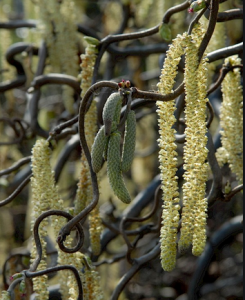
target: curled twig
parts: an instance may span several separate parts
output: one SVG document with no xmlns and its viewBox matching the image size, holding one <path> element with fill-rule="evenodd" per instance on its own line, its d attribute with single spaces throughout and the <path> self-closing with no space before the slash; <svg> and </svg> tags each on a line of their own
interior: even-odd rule
<svg viewBox="0 0 245 300">
<path fill-rule="evenodd" d="M 224 196 L 224 200 L 222 201 L 226 202 L 230 201 L 232 198 L 234 196 L 239 192 L 243 190 L 243 184 L 239 185 L 232 189 L 232 191 Z"/>
<path fill-rule="evenodd" d="M 199 48 L 198 53 L 199 61 L 200 61 L 205 51 L 212 36 L 215 28 L 217 18 L 219 7 L 219 1 L 213 0 L 211 0 L 210 7 L 211 12 L 210 15 L 208 26 L 205 34 Z"/>
<path fill-rule="evenodd" d="M 23 67 L 20 61 L 16 60 L 15 57 L 18 54 L 24 51 L 32 51 L 33 54 L 36 55 L 38 54 L 38 49 L 31 44 L 25 43 L 16 43 L 12 45 L 8 48 L 8 49 L 5 56 L 8 63 L 16 68 L 17 76 L 17 78 L 15 79 L 0 83 L 0 92 L 4 92 L 10 89 L 12 89 L 24 85 L 26 81 L 26 75 Z"/>
<path fill-rule="evenodd" d="M 144 255 L 139 258 L 135 259 L 134 263 L 127 273 L 125 273 L 114 290 L 110 300 L 117 300 L 119 297 L 124 288 L 131 278 L 139 271 L 141 267 L 149 261 L 153 259 L 159 255 L 160 251 L 160 246 L 158 243 L 150 252 Z"/>
<path fill-rule="evenodd" d="M 154 202 L 153 206 L 151 210 L 148 214 L 143 217 L 137 218 L 128 217 L 124 216 L 121 220 L 119 228 L 120 228 L 120 231 L 126 243 L 128 248 L 127 255 L 127 259 L 130 264 L 132 264 L 134 261 L 135 260 L 131 258 L 131 253 L 134 248 L 136 244 L 135 242 L 134 245 L 131 244 L 127 236 L 129 233 L 124 231 L 124 227 L 127 221 L 128 222 L 141 222 L 145 221 L 151 217 L 156 211 L 159 205 L 160 199 L 159 194 L 160 196 L 161 191 L 160 189 L 160 185 L 159 185 L 155 193 Z M 149 233 L 147 232 L 152 232 L 152 225 L 148 224 L 144 228 L 144 234 Z M 142 237 L 142 231 L 139 237 L 139 238 Z M 138 241 L 138 239 L 135 240 Z"/>
<path fill-rule="evenodd" d="M 70 220 L 74 217 L 68 213 L 64 211 L 58 210 L 48 210 L 50 211 L 43 212 L 36 220 L 33 229 L 33 234 L 36 246 L 37 255 L 35 259 L 30 267 L 30 272 L 35 272 L 41 260 L 42 256 L 42 248 L 41 241 L 39 235 L 39 226 L 42 221 L 46 218 L 53 215 L 65 217 L 66 219 Z M 84 237 L 83 230 L 82 226 L 78 223 L 79 224 L 75 224 L 79 234 L 78 235 L 78 241 L 75 247 L 71 248 L 67 248 L 63 243 L 64 239 L 59 235 L 58 234 L 57 241 L 57 242 L 61 250 L 67 253 L 73 253 L 78 251 L 82 246 Z"/>
<path fill-rule="evenodd" d="M 32 271 L 24 270 L 23 273 L 27 278 L 33 278 L 51 273 L 60 271 L 64 270 L 68 270 L 72 271 L 76 280 L 78 289 L 78 296 L 77 300 L 82 300 L 83 298 L 83 291 L 82 284 L 78 270 L 74 266 L 70 265 L 59 265 L 61 266 L 50 267 L 52 268 L 47 268 L 44 270 L 34 272 Z"/>
<path fill-rule="evenodd" d="M 165 23 L 169 23 L 171 16 L 176 13 L 180 12 L 187 9 L 188 8 L 190 4 L 189 1 L 186 1 L 182 3 L 173 7 L 169 8 L 164 15 L 163 18 L 162 22 Z"/>
<path fill-rule="evenodd" d="M 231 56 L 235 54 L 239 54 L 243 52 L 243 42 L 241 42 L 241 43 L 216 50 L 212 52 L 208 53 L 207 58 L 209 63 Z"/>
<path fill-rule="evenodd" d="M 243 19 L 243 8 L 234 8 L 236 9 L 231 9 L 223 12 L 219 12 L 217 16 L 217 22 L 224 22 L 236 19 Z M 208 20 L 210 17 L 210 12 L 209 10 L 205 13 L 205 16 Z"/>
<path fill-rule="evenodd" d="M 29 157 L 25 157 L 19 160 L 19 161 L 15 163 L 10 167 L 4 170 L 0 171 L 0 176 L 7 175 L 11 173 L 16 170 L 17 170 L 22 166 L 30 162 L 31 160 L 31 156 L 27 156 Z"/>
<path fill-rule="evenodd" d="M 207 96 L 209 95 L 217 89 L 221 84 L 225 77 L 228 73 L 229 72 L 235 68 L 243 68 L 243 65 L 231 66 L 224 65 L 220 71 L 220 74 L 218 78 L 215 83 L 211 86 L 207 92 Z"/>
<path fill-rule="evenodd" d="M 12 119 L 6 118 L 0 118 L 0 122 L 7 122 L 12 128 L 15 133 L 15 134 L 17 138 L 11 141 L 4 142 L 0 142 L 0 146 L 6 145 L 10 145 L 17 144 L 22 142 L 25 136 L 25 132 L 26 128 L 25 129 L 22 123 L 23 121 L 26 125 L 26 122 L 17 118 Z M 18 125 L 19 128 L 17 128 L 17 123 Z"/>
<path fill-rule="evenodd" d="M 79 82 L 78 82 L 77 78 L 74 77 L 70 75 L 62 74 L 53 74 L 49 73 L 51 74 L 36 76 L 34 79 L 31 84 L 31 86 L 28 90 L 29 93 L 37 89 L 40 89 L 43 85 L 50 84 L 64 84 L 68 85 L 73 88 L 76 92 L 78 94 L 80 94 L 81 91 Z"/>
<path fill-rule="evenodd" d="M 0 201 L 0 207 L 5 205 L 9 203 L 15 199 L 20 193 L 23 189 L 29 182 L 32 175 L 31 173 L 29 176 L 25 178 L 19 186 L 15 189 L 13 193 L 4 200 Z"/>
<path fill-rule="evenodd" d="M 216 250 L 223 244 L 231 237 L 243 231 L 242 217 L 239 216 L 232 219 L 226 223 L 216 232 L 214 234 L 208 243 L 206 247 L 204 252 L 199 259 L 197 267 L 191 281 L 188 292 L 188 300 L 196 300 L 202 298 L 199 292 L 201 287 L 201 283 L 204 276 L 208 268 Z"/>
</svg>

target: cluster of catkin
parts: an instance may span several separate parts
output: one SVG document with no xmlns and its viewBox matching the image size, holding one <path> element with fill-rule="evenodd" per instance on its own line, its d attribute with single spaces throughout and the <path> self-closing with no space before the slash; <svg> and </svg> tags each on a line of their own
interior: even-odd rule
<svg viewBox="0 0 245 300">
<path fill-rule="evenodd" d="M 123 179 L 122 172 L 126 172 L 130 169 L 134 156 L 136 133 L 136 120 L 134 111 L 130 110 L 128 113 L 125 126 L 125 131 L 122 154 L 120 149 L 121 141 L 121 132 L 117 129 L 120 122 L 121 109 L 122 107 L 123 96 L 121 92 L 110 94 L 103 109 L 103 118 L 104 124 L 100 129 L 96 136 L 95 140 L 92 147 L 91 157 L 93 170 L 98 173 L 102 167 L 104 160 L 107 160 L 107 173 L 110 185 L 115 195 L 124 203 L 130 203 L 131 200 L 130 195 L 126 187 Z"/>
<path fill-rule="evenodd" d="M 183 205 L 180 235 L 178 246 L 181 252 L 185 250 L 192 244 L 192 251 L 194 255 L 200 255 L 204 248 L 206 240 L 206 219 L 207 201 L 205 198 L 205 185 L 207 178 L 207 165 L 206 161 L 208 151 L 206 147 L 207 140 L 206 135 L 206 102 L 208 101 L 206 97 L 207 76 L 206 67 L 206 61 L 203 57 L 199 65 L 198 58 L 198 42 L 203 33 L 199 24 L 191 35 L 183 34 L 176 37 L 168 50 L 158 85 L 159 92 L 162 94 L 167 94 L 172 92 L 177 72 L 178 65 L 182 55 L 185 55 L 185 71 L 184 75 L 185 91 L 185 101 L 186 105 L 185 110 L 186 127 L 185 131 L 186 139 L 183 158 L 184 162 L 183 167 L 185 171 L 184 176 L 185 182 L 183 186 Z M 170 272 L 175 266 L 176 262 L 177 244 L 177 234 L 180 218 L 180 203 L 178 187 L 178 178 L 176 175 L 178 161 L 176 149 L 175 136 L 176 131 L 173 127 L 176 121 L 174 114 L 175 108 L 175 102 L 173 100 L 166 102 L 157 101 L 159 120 L 159 134 L 160 132 L 159 145 L 160 149 L 159 154 L 163 195 L 163 205 L 161 235 L 160 237 L 161 245 L 161 261 L 163 269 Z"/>
</svg>

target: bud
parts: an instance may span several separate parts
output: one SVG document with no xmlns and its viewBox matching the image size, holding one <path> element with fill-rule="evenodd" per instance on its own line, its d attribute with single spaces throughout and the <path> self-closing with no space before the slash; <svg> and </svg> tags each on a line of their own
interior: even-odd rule
<svg viewBox="0 0 245 300">
<path fill-rule="evenodd" d="M 225 186 L 224 190 L 225 194 L 229 194 L 231 191 L 231 185 L 229 181 L 227 181 L 225 185 Z"/>
<path fill-rule="evenodd" d="M 206 7 L 206 3 L 205 0 L 196 0 L 198 1 L 194 1 L 190 6 L 189 12 L 196 12 Z"/>
<path fill-rule="evenodd" d="M 162 38 L 167 42 L 170 42 L 172 40 L 171 31 L 170 25 L 166 23 L 162 23 L 159 28 L 159 33 Z"/>
<path fill-rule="evenodd" d="M 125 83 L 125 87 L 128 88 L 130 88 L 131 84 L 129 80 L 128 79 Z"/>
<path fill-rule="evenodd" d="M 21 295 L 25 295 L 26 287 L 25 280 L 23 280 L 20 282 L 19 289 L 19 291 L 23 294 Z"/>
<path fill-rule="evenodd" d="M 125 185 L 122 174 L 121 165 L 120 143 L 121 137 L 121 133 L 119 132 L 115 132 L 111 134 L 108 147 L 107 156 L 107 172 L 109 180 L 110 185 L 115 195 L 123 202 L 127 204 L 131 202 L 131 199 L 128 191 Z"/>
<path fill-rule="evenodd" d="M 84 39 L 88 44 L 98 46 L 100 42 L 98 39 L 88 36 L 84 36 Z"/>
<path fill-rule="evenodd" d="M 22 277 L 24 275 L 21 273 L 15 273 L 14 275 L 10 276 L 10 279 L 11 281 Z"/>
</svg>

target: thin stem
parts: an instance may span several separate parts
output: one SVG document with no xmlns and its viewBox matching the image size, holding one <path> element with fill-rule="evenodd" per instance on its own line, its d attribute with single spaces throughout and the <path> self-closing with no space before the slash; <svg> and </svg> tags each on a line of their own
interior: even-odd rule
<svg viewBox="0 0 245 300">
<path fill-rule="evenodd" d="M 180 12 L 187 9 L 190 5 L 189 1 L 188 0 L 180 4 L 170 8 L 167 10 L 163 17 L 162 23 L 169 23 L 170 19 L 171 18 L 173 14 Z"/>
<path fill-rule="evenodd" d="M 15 189 L 13 193 L 4 200 L 0 201 L 0 207 L 5 205 L 9 203 L 15 199 L 20 193 L 23 189 L 29 182 L 32 175 L 31 173 L 29 176 L 25 178 L 19 186 Z"/>
<path fill-rule="evenodd" d="M 205 51 L 212 36 L 216 25 L 216 23 L 219 7 L 219 1 L 215 0 L 211 0 L 210 9 L 211 10 L 210 17 L 207 29 L 203 39 L 200 45 L 198 53 L 199 61 L 200 61 Z"/>
<path fill-rule="evenodd" d="M 235 68 L 243 68 L 243 65 L 231 66 L 225 66 L 227 65 L 223 66 L 221 70 L 220 69 L 220 74 L 218 78 L 215 83 L 211 86 L 207 92 L 207 96 L 211 94 L 213 92 L 220 86 L 223 81 L 225 77 L 228 73 L 229 72 Z"/>
<path fill-rule="evenodd" d="M 64 84 L 68 85 L 73 88 L 76 92 L 78 94 L 80 94 L 81 91 L 79 81 L 78 83 L 77 78 L 70 75 L 62 74 L 53 74 L 49 73 L 51 74 L 36 76 L 34 79 L 31 84 L 31 86 L 28 90 L 29 93 L 37 89 L 40 89 L 43 85 L 50 84 L 60 84 L 64 85 Z"/>
<path fill-rule="evenodd" d="M 61 266 L 57 266 L 34 272 L 28 270 L 23 272 L 26 277 L 29 278 L 33 278 L 44 275 L 64 270 L 68 270 L 72 271 L 76 280 L 78 289 L 78 296 L 77 300 L 82 300 L 83 298 L 83 289 L 82 284 L 78 270 L 74 266 L 70 265 L 59 265 Z"/>
<path fill-rule="evenodd" d="M 243 51 L 243 42 L 227 47 L 216 50 L 212 52 L 208 53 L 207 58 L 209 63 L 231 56 L 235 54 L 241 54 Z"/>
<path fill-rule="evenodd" d="M 22 166 L 30 162 L 31 160 L 31 156 L 27 156 L 29 157 L 25 157 L 19 160 L 19 161 L 15 163 L 10 167 L 4 170 L 0 171 L 0 176 L 7 175 L 11 173 L 16 170 L 17 170 Z"/>
<path fill-rule="evenodd" d="M 224 202 L 227 202 L 231 200 L 233 196 L 234 196 L 239 192 L 243 190 L 243 184 L 239 185 L 232 189 L 232 191 L 228 194 L 224 196 Z"/>
<path fill-rule="evenodd" d="M 150 252 L 144 255 L 137 259 L 135 259 L 134 263 L 130 269 L 124 275 L 121 279 L 118 284 L 114 290 L 110 300 L 117 300 L 119 297 L 124 288 L 131 278 L 140 270 L 142 266 L 159 255 L 160 253 L 160 246 L 158 243 Z"/>
<path fill-rule="evenodd" d="M 36 271 L 37 268 L 42 258 L 42 248 L 41 241 L 39 235 L 39 227 L 41 222 L 46 218 L 53 215 L 65 217 L 66 219 L 70 220 L 74 217 L 68 213 L 64 211 L 58 210 L 49 210 L 47 211 L 42 213 L 36 220 L 33 229 L 33 234 L 36 246 L 37 255 L 35 259 L 29 269 L 32 272 Z M 78 241 L 75 247 L 71 248 L 68 248 L 63 245 L 63 241 L 59 235 L 57 238 L 57 242 L 61 250 L 67 253 L 72 253 L 76 252 L 82 247 L 84 238 L 83 229 L 82 227 L 79 223 L 75 225 L 79 233 L 78 237 Z"/>
</svg>

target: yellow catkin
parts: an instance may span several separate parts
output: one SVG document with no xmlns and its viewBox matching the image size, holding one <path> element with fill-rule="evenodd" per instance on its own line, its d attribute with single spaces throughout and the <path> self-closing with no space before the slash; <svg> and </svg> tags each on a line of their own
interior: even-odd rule
<svg viewBox="0 0 245 300">
<path fill-rule="evenodd" d="M 10 300 L 11 298 L 10 293 L 6 291 L 2 291 L 1 294 L 0 300 Z"/>
<path fill-rule="evenodd" d="M 75 214 L 79 213 L 82 210 L 86 207 L 92 199 L 92 193 L 91 178 L 88 164 L 85 156 L 82 154 L 81 161 L 81 168 L 80 175 L 77 192 L 77 196 L 75 202 Z M 82 62 L 81 67 L 82 70 L 80 75 L 81 79 L 81 90 L 82 88 L 81 97 L 84 96 L 88 88 L 91 86 L 93 73 L 94 64 L 96 59 L 97 50 L 96 46 L 92 44 L 88 44 L 85 51 L 85 54 L 81 55 Z M 95 255 L 100 253 L 100 237 L 102 230 L 101 220 L 99 214 L 99 208 L 97 207 L 89 214 L 89 223 L 90 239 L 92 251 Z M 97 131 L 97 111 L 96 102 L 93 100 L 91 106 L 85 117 L 85 134 L 88 146 L 90 151 L 96 135 Z"/>
<path fill-rule="evenodd" d="M 75 202 L 75 214 L 76 214 L 83 210 L 92 198 L 92 193 L 91 180 L 89 168 L 86 158 L 83 154 L 81 160 L 81 169 L 79 179 L 77 192 L 77 196 Z M 96 46 L 89 44 L 85 50 L 85 54 L 81 55 L 82 62 L 81 67 L 82 70 L 80 75 L 81 79 L 81 97 L 83 98 L 87 90 L 91 85 L 93 73 L 93 69 L 96 57 Z M 85 117 L 85 134 L 88 146 L 90 150 L 94 140 L 97 130 L 97 112 L 96 103 L 93 101 L 90 108 Z"/>
<path fill-rule="evenodd" d="M 38 216 L 43 212 L 50 208 L 50 202 L 52 198 L 52 193 L 49 188 L 52 183 L 51 175 L 52 173 L 49 162 L 50 158 L 50 150 L 48 146 L 48 142 L 44 140 L 37 140 L 32 150 L 32 171 L 33 175 L 31 179 L 32 197 L 32 204 L 33 208 L 32 213 L 32 224 L 31 228 L 33 228 L 34 223 Z M 33 279 L 34 290 L 37 294 L 36 299 L 44 300 L 49 298 L 49 294 L 47 288 L 48 285 L 47 280 L 47 275 L 42 275 L 44 276 L 37 277 Z M 46 243 L 44 240 L 45 236 L 47 236 L 47 230 L 48 222 L 46 218 L 42 223 L 39 231 L 43 252 L 42 259 L 39 265 L 37 270 L 42 270 L 47 267 L 46 258 Z M 31 253 L 32 262 L 34 260 L 37 254 L 36 250 L 36 246 L 33 238 L 32 242 L 33 246 Z"/>
<path fill-rule="evenodd" d="M 62 295 L 62 299 L 77 300 L 78 291 L 76 281 L 72 272 L 70 271 L 63 271 L 59 273 L 59 277 L 60 289 Z M 81 267 L 81 264 L 76 255 L 76 253 L 66 253 L 58 248 L 58 265 L 69 265 L 76 266 L 79 271 Z M 52 227 L 54 231 L 54 236 L 57 237 L 60 230 L 66 223 L 68 221 L 62 217 L 57 217 L 53 216 L 52 219 Z M 60 210 L 64 205 L 63 199 L 60 199 L 54 203 L 52 208 Z M 73 239 L 71 236 L 67 236 L 65 243 L 66 247 L 71 248 Z M 82 281 L 82 275 L 80 271 L 79 274 Z"/>
<path fill-rule="evenodd" d="M 77 285 L 76 280 L 73 273 L 70 271 L 62 271 L 60 280 L 61 286 L 60 288 L 62 296 L 62 299 L 75 300 L 77 299 L 78 295 L 78 289 Z M 82 268 L 82 259 L 83 255 L 79 252 L 73 253 L 66 253 L 61 251 L 59 255 L 59 263 L 61 264 L 74 266 L 78 271 L 80 276 L 81 281 L 83 282 L 84 278 L 84 276 L 81 270 Z M 73 246 L 72 245 L 72 241 L 71 237 L 68 237 L 66 243 L 65 243 L 68 248 Z"/>
<path fill-rule="evenodd" d="M 89 262 L 89 258 L 88 258 L 84 256 L 84 262 L 85 262 L 86 259 L 86 263 L 84 263 L 84 269 L 83 282 L 83 299 L 86 300 L 102 300 L 104 299 L 100 284 L 101 279 L 100 278 L 99 274 L 96 270 L 94 266 L 91 266 Z"/>
<path fill-rule="evenodd" d="M 237 179 L 241 184 L 243 181 L 243 91 L 241 83 L 241 74 L 239 68 L 235 68 L 227 74 L 225 78 L 222 83 L 222 91 L 223 101 L 221 107 L 220 119 L 221 131 L 221 136 L 222 148 L 218 152 L 218 157 L 220 162 L 227 160 L 232 172 L 236 175 Z M 232 66 L 241 64 L 241 59 L 237 56 L 233 56 L 225 59 L 225 64 L 229 64 Z"/>
<path fill-rule="evenodd" d="M 176 261 L 177 230 L 179 219 L 179 200 L 178 183 L 176 174 L 177 168 L 177 156 L 175 140 L 175 130 L 172 128 L 176 120 L 174 116 L 175 106 L 175 101 L 162 102 L 158 101 L 157 104 L 158 108 L 157 112 L 159 117 L 159 129 L 160 137 L 158 141 L 160 150 L 159 153 L 159 157 L 163 195 L 163 202 L 162 223 L 160 240 L 161 244 L 161 262 L 162 266 L 165 271 L 170 271 L 175 267 Z M 172 91 L 177 73 L 177 69 L 181 56 L 184 52 L 184 47 L 186 36 L 186 34 L 182 36 L 180 34 L 173 42 L 168 51 L 161 74 L 158 86 L 159 92 L 162 94 L 167 94 Z"/>
<path fill-rule="evenodd" d="M 51 66 L 52 72 L 61 72 L 68 75 L 77 76 L 79 68 L 77 49 L 78 39 L 76 31 L 77 30 L 76 21 L 76 14 L 73 0 L 65 0 L 60 2 L 55 0 L 37 0 L 41 22 L 39 28 L 47 45 L 49 53 L 49 61 Z M 74 93 L 72 88 L 68 86 L 64 86 L 62 95 L 65 107 L 69 113 L 74 113 L 74 109 L 73 105 L 74 101 L 73 96 Z"/>
<path fill-rule="evenodd" d="M 32 165 L 33 176 L 31 180 L 31 184 L 33 193 L 32 201 L 34 202 L 33 215 L 34 218 L 32 222 L 44 211 L 48 210 L 49 208 L 61 210 L 64 206 L 63 200 L 59 198 L 58 190 L 54 178 L 54 173 L 51 168 L 50 161 L 50 151 L 48 144 L 45 140 L 38 140 L 33 148 Z M 63 299 L 76 300 L 78 294 L 77 285 L 73 273 L 69 271 L 62 271 L 59 275 L 60 288 Z M 58 247 L 58 263 L 61 265 L 74 265 L 79 271 L 81 268 L 81 258 L 80 261 L 75 253 L 64 253 Z M 47 275 L 44 276 L 33 278 L 34 289 L 38 294 L 37 299 L 48 299 L 47 282 Z M 51 216 L 52 224 L 52 228 L 54 232 L 54 236 L 57 237 L 60 230 L 66 223 L 66 219 L 62 217 Z M 42 237 L 43 257 L 37 270 L 45 269 L 47 267 L 46 258 L 46 250 L 45 248 L 46 244 Z M 42 226 L 48 225 L 47 220 L 44 220 L 41 225 L 40 232 L 41 237 L 47 236 L 47 229 Z M 68 248 L 72 246 L 72 237 L 68 236 L 65 243 Z M 36 254 L 35 244 L 32 253 L 33 260 Z M 82 279 L 82 274 L 80 273 L 81 281 Z"/>
<path fill-rule="evenodd" d="M 186 250 L 192 243 L 193 247 L 192 251 L 194 255 L 200 255 L 204 248 L 206 240 L 206 218 L 207 202 L 205 198 L 205 191 L 207 176 L 207 163 L 205 163 L 208 151 L 206 147 L 207 140 L 206 133 L 206 102 L 208 101 L 206 97 L 207 81 L 207 64 L 204 58 L 198 68 L 198 50 L 196 36 L 189 36 L 186 51 L 186 64 L 184 77 L 186 97 L 186 106 L 185 110 L 186 126 L 185 132 L 186 136 L 186 142 L 184 148 L 184 166 L 185 171 L 184 176 L 185 182 L 183 186 L 183 201 L 182 220 L 181 233 L 179 243 L 179 249 L 181 252 Z"/>
<path fill-rule="evenodd" d="M 206 131 L 206 102 L 209 100 L 206 98 L 207 86 L 207 61 L 203 58 L 200 63 L 197 74 L 198 80 L 198 89 L 199 93 L 198 104 L 198 112 L 197 114 L 199 127 L 198 128 L 199 132 L 196 132 L 198 141 L 201 140 L 201 141 L 198 147 L 196 147 L 196 152 L 199 159 L 200 167 L 197 174 L 198 184 L 198 196 L 195 211 L 195 222 L 193 234 L 193 243 L 192 253 L 197 256 L 201 255 L 205 247 L 206 241 L 206 234 L 207 204 L 207 200 L 205 197 L 205 193 L 207 177 L 208 168 L 207 157 L 208 151 L 206 147 L 207 142 Z"/>
<path fill-rule="evenodd" d="M 137 0 L 133 0 L 135 1 L 131 1 L 135 14 L 135 19 L 138 26 L 147 26 L 147 28 L 151 27 L 153 21 L 151 17 L 153 8 L 154 7 L 153 2 L 158 2 L 160 1 L 146 0 L 141 1 Z M 159 23 L 160 21 L 162 19 L 159 19 Z M 158 3 L 154 3 L 155 5 Z"/>
</svg>

